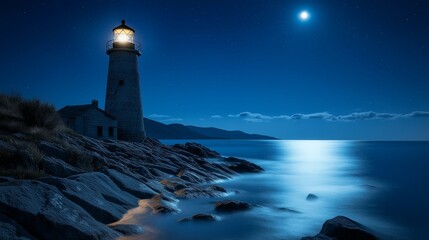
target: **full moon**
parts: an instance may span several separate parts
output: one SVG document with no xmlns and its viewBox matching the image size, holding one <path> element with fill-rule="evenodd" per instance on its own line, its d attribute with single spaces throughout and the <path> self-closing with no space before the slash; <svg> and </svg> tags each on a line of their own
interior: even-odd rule
<svg viewBox="0 0 429 240">
<path fill-rule="evenodd" d="M 299 17 L 301 21 L 305 21 L 309 19 L 310 15 L 307 11 L 301 11 L 299 15 Z"/>
</svg>

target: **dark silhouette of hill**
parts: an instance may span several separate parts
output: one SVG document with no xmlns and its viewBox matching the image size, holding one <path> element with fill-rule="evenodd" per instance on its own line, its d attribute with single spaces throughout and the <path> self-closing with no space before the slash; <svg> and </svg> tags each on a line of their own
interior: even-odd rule
<svg viewBox="0 0 429 240">
<path fill-rule="evenodd" d="M 149 137 L 159 139 L 277 139 L 272 137 L 263 135 L 255 134 L 250 134 L 240 131 L 229 131 L 221 129 L 210 127 L 205 127 L 187 126 L 180 124 L 165 124 L 149 119 L 145 118 L 144 120 L 146 135 Z"/>
</svg>

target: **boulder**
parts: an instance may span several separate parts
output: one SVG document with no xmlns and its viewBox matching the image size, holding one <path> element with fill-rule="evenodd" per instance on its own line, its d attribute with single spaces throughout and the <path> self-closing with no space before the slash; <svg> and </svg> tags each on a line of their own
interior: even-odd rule
<svg viewBox="0 0 429 240">
<path fill-rule="evenodd" d="M 177 190 L 174 192 L 177 197 L 182 198 L 190 199 L 195 198 L 210 197 L 214 197 L 223 195 L 227 191 L 223 188 L 218 186 L 214 186 L 202 187 L 193 186 L 191 187 L 187 187 Z"/>
<path fill-rule="evenodd" d="M 300 240 L 331 240 L 329 239 L 336 240 L 377 240 L 378 238 L 366 227 L 361 224 L 354 221 L 346 217 L 342 216 L 338 216 L 334 218 L 329 220 L 324 223 L 322 228 L 319 234 L 313 237 L 305 237 Z"/>
<path fill-rule="evenodd" d="M 0 214 L 0 239 L 8 239 L 25 240 L 36 239 L 30 235 L 25 229 L 13 220 L 10 218 L 2 214 Z"/>
<path fill-rule="evenodd" d="M 109 225 L 112 229 L 125 235 L 134 235 L 139 234 L 144 232 L 144 228 L 142 226 L 133 224 L 118 224 L 114 225 Z"/>
<path fill-rule="evenodd" d="M 0 212 L 9 217 L 13 217 L 14 220 L 24 227 L 36 237 L 42 239 L 114 239 L 120 236 L 119 234 L 93 218 L 82 208 L 68 199 L 55 187 L 38 181 L 15 181 L 0 184 Z"/>
<path fill-rule="evenodd" d="M 80 173 L 83 171 L 61 160 L 54 157 L 44 156 L 41 162 L 41 166 L 45 173 L 46 173 L 53 176 L 62 177 L 66 177 Z"/>
<path fill-rule="evenodd" d="M 302 213 L 299 211 L 284 207 L 280 207 L 276 209 L 284 212 L 297 213 Z"/>
<path fill-rule="evenodd" d="M 139 201 L 139 206 L 144 208 L 148 208 L 152 210 L 152 213 L 156 214 L 160 214 L 175 213 L 179 212 L 179 208 L 178 210 L 172 203 L 164 201 L 162 196 L 163 195 L 159 194 L 150 199 L 146 199 L 142 200 Z"/>
<path fill-rule="evenodd" d="M 138 198 L 122 190 L 108 177 L 104 174 L 100 172 L 87 172 L 89 173 L 84 173 L 76 175 L 70 176 L 68 179 L 74 180 L 81 183 L 93 191 L 97 191 L 107 200 L 123 207 L 126 209 L 130 209 L 136 207 L 138 204 Z"/>
<path fill-rule="evenodd" d="M 217 220 L 216 216 L 215 216 L 211 214 L 196 214 L 191 217 L 180 219 L 179 222 L 196 221 L 215 221 Z"/>
<path fill-rule="evenodd" d="M 153 190 L 144 183 L 130 176 L 113 169 L 103 169 L 105 170 L 101 171 L 111 178 L 121 189 L 139 198 L 143 199 L 147 199 L 152 197 L 158 193 Z"/>
<path fill-rule="evenodd" d="M 302 240 L 337 240 L 332 238 L 331 238 L 322 234 L 318 234 L 312 237 L 304 237 L 300 239 Z"/>
<path fill-rule="evenodd" d="M 44 154 L 44 155 L 53 157 L 59 159 L 66 159 L 67 155 L 66 151 L 60 146 L 59 145 L 51 142 L 45 141 L 41 141 L 38 147 Z"/>
<path fill-rule="evenodd" d="M 216 211 L 229 212 L 240 211 L 247 210 L 251 209 L 252 206 L 249 204 L 244 202 L 238 201 L 232 201 L 226 200 L 228 201 L 220 201 L 215 204 L 215 209 Z"/>
<path fill-rule="evenodd" d="M 211 150 L 204 146 L 200 144 L 196 143 L 192 143 L 188 142 L 189 143 L 181 144 L 176 144 L 172 147 L 174 148 L 177 148 L 191 153 L 199 157 L 208 158 L 215 158 L 220 157 L 220 154 L 218 152 Z"/>
<path fill-rule="evenodd" d="M 80 182 L 70 179 L 64 178 L 51 177 L 47 178 L 41 178 L 38 180 L 54 186 L 58 188 L 64 196 L 71 200 L 83 208 L 93 217 L 97 220 L 105 224 L 114 222 L 119 220 L 128 209 L 122 206 L 115 203 L 115 201 L 110 201 L 105 198 L 98 190 L 92 189 L 88 187 L 84 184 Z"/>
<path fill-rule="evenodd" d="M 316 194 L 311 194 L 311 193 L 307 195 L 306 200 L 311 201 L 313 201 L 318 199 L 318 196 L 314 195 Z"/>
<path fill-rule="evenodd" d="M 338 216 L 334 218 L 329 220 L 324 223 L 321 231 L 319 232 L 322 234 L 338 240 L 375 240 L 378 238 L 372 234 L 368 228 L 346 217 L 342 216 Z"/>
<path fill-rule="evenodd" d="M 0 183 L 14 181 L 15 179 L 11 177 L 1 176 L 0 177 Z"/>
<path fill-rule="evenodd" d="M 228 165 L 228 168 L 238 173 L 257 173 L 263 171 L 264 169 L 257 165 L 250 162 L 246 160 L 233 157 L 229 157 L 224 159 L 225 162 L 232 163 Z"/>
</svg>

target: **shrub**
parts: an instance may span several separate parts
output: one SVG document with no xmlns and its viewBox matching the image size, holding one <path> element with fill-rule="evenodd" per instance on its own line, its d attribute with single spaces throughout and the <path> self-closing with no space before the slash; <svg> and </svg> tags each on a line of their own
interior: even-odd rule
<svg viewBox="0 0 429 240">
<path fill-rule="evenodd" d="M 58 114 L 53 106 L 49 104 L 45 104 L 36 99 L 29 101 L 22 101 L 20 105 L 20 111 L 23 121 L 26 125 L 30 127 L 34 127 L 45 128 L 49 130 L 53 130 L 61 124 L 61 120 Z"/>
<path fill-rule="evenodd" d="M 39 136 L 51 137 L 48 135 L 54 135 L 66 131 L 66 129 L 59 115 L 56 111 L 53 105 L 44 103 L 37 99 L 29 100 L 25 100 L 18 96 L 7 96 L 0 93 L 0 130 L 9 133 L 14 133 L 18 132 L 25 133 L 29 133 L 35 135 L 35 137 Z"/>
</svg>

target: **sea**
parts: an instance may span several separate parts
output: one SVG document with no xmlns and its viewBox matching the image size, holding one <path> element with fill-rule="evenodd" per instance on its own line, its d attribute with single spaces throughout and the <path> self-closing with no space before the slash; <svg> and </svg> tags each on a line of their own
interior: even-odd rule
<svg viewBox="0 0 429 240">
<path fill-rule="evenodd" d="M 265 169 L 262 173 L 238 175 L 231 179 L 214 183 L 227 189 L 228 193 L 221 197 L 184 200 L 176 203 L 182 212 L 175 214 L 160 215 L 146 214 L 137 219 L 144 229 L 143 234 L 122 239 L 185 240 L 215 240 L 226 239 L 265 240 L 296 239 L 317 234 L 325 221 L 339 215 L 348 217 L 365 225 L 384 239 L 402 240 L 407 239 L 429 239 L 429 142 L 397 141 L 342 141 L 320 140 L 192 140 L 215 150 L 224 156 L 232 156 L 242 158 L 259 165 Z M 256 206 L 250 210 L 232 213 L 219 213 L 214 210 L 214 204 L 220 200 L 237 200 L 247 202 Z M 177 222 L 182 218 L 189 217 L 198 213 L 215 214 L 219 220 L 214 222 Z M 163 140 L 165 144 L 183 143 L 188 141 L 182 140 Z M 316 195 L 317 199 L 311 201 L 306 199 L 309 193 Z"/>
</svg>

